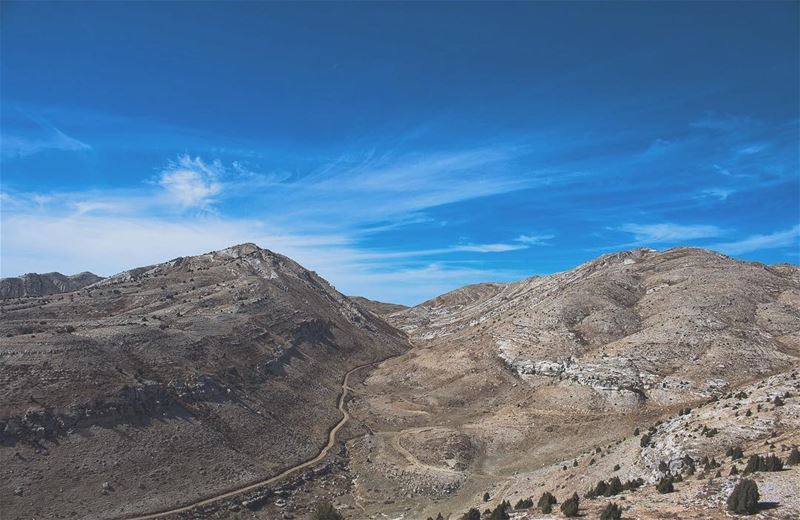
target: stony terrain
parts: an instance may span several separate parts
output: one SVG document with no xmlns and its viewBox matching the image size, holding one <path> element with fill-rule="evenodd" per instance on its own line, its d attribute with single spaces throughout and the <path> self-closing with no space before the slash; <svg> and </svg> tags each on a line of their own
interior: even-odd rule
<svg viewBox="0 0 800 520">
<path fill-rule="evenodd" d="M 743 385 L 769 380 L 773 374 L 788 374 L 800 362 L 800 269 L 791 265 L 771 266 L 742 262 L 709 251 L 683 248 L 661 252 L 638 250 L 605 256 L 570 271 L 509 284 L 482 284 L 464 288 L 386 318 L 411 335 L 415 348 L 402 356 L 383 363 L 367 378 L 367 385 L 350 406 L 375 434 L 369 444 L 352 442 L 354 471 L 370 483 L 358 495 L 369 512 L 392 511 L 413 518 L 467 511 L 486 491 L 502 499 L 532 471 L 569 466 L 580 454 L 630 438 L 633 429 L 728 393 Z M 380 496 L 398 496 L 392 508 L 381 504 Z M 537 492 L 526 479 L 521 482 L 529 495 Z M 595 476 L 581 467 L 587 486 Z M 637 476 L 650 479 L 643 468 L 635 468 Z"/>
<path fill-rule="evenodd" d="M 135 512 L 154 511 L 263 478 L 315 455 L 325 442 L 328 430 L 342 417 L 336 405 L 344 373 L 357 366 L 383 359 L 407 349 L 405 336 L 333 289 L 326 281 L 287 258 L 247 243 L 236 247 L 124 272 L 72 293 L 4 300 L 0 308 L 0 490 L 4 520 L 19 518 L 112 518 Z"/>
<path fill-rule="evenodd" d="M 550 491 L 561 501 L 577 491 L 584 517 L 594 519 L 609 501 L 623 506 L 623 518 L 728 518 L 724 503 L 750 455 L 774 454 L 785 459 L 800 437 L 800 268 L 789 265 L 764 266 L 697 249 L 637 250 L 604 256 L 569 271 L 507 284 L 486 283 L 465 287 L 411 308 L 343 296 L 290 260 L 248 244 L 235 248 L 123 273 L 76 292 L 51 297 L 7 300 L 2 304 L 0 385 L 9 398 L 3 402 L 0 503 L 19 517 L 125 518 L 186 503 L 271 476 L 318 453 L 326 433 L 341 418 L 336 399 L 347 417 L 328 452 L 300 471 L 170 516 L 181 518 L 309 518 L 316 503 L 328 499 L 349 519 L 460 518 L 471 506 L 483 510 Z M 760 518 L 797 518 L 800 513 L 800 466 L 788 464 L 783 471 L 753 473 L 763 497 Z M 610 497 L 584 498 L 592 487 L 615 476 L 624 481 L 642 478 L 642 486 Z M 681 475 L 673 493 L 660 494 L 654 485 L 666 475 Z M 511 511 L 512 518 L 557 518 L 533 510 Z M 741 448 L 743 459 L 728 456 L 733 447 Z"/>
<path fill-rule="evenodd" d="M 408 309 L 408 307 L 400 304 L 387 303 L 381 302 L 358 296 L 349 296 L 350 299 L 370 311 L 379 316 L 383 316 Z"/>
<path fill-rule="evenodd" d="M 101 280 L 101 277 L 89 272 L 84 272 L 71 276 L 67 276 L 57 272 L 41 274 L 30 273 L 17 277 L 4 278 L 0 279 L 0 300 L 14 298 L 43 296 L 76 291 Z"/>
</svg>

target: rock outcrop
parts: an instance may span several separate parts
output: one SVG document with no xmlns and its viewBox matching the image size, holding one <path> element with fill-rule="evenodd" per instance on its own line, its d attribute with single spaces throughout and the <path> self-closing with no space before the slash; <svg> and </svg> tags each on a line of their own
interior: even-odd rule
<svg viewBox="0 0 800 520">
<path fill-rule="evenodd" d="M 84 272 L 71 276 L 67 276 L 57 272 L 41 274 L 30 273 L 17 277 L 0 278 L 0 300 L 15 298 L 45 296 L 76 291 L 104 279 L 90 272 Z"/>
</svg>

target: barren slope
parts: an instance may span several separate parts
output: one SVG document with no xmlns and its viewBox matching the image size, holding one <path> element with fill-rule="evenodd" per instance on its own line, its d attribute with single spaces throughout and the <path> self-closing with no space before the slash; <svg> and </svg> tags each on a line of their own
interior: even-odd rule
<svg viewBox="0 0 800 520">
<path fill-rule="evenodd" d="M 368 377 L 366 386 L 350 407 L 376 434 L 351 445 L 353 471 L 359 475 L 356 495 L 368 512 L 413 510 L 405 518 L 435 516 L 437 512 L 462 513 L 487 491 L 501 499 L 525 475 L 540 468 L 561 466 L 598 446 L 606 446 L 629 436 L 636 425 L 645 425 L 743 385 L 794 369 L 800 356 L 800 282 L 797 266 L 771 266 L 738 261 L 709 251 L 682 248 L 661 252 L 640 250 L 608 255 L 566 272 L 505 285 L 471 286 L 386 318 L 411 334 L 416 348 L 383 364 Z M 396 497 L 393 506 L 381 505 L 386 496 Z"/>
<path fill-rule="evenodd" d="M 380 360 L 406 349 L 404 336 L 336 291 L 326 281 L 287 258 L 247 243 L 236 247 L 124 272 L 80 291 L 56 296 L 4 301 L 0 326 L 0 490 L 5 518 L 60 517 L 105 518 L 182 503 L 270 475 L 314 455 L 326 441 L 328 430 L 342 417 L 336 405 L 344 373 L 359 365 Z"/>
</svg>

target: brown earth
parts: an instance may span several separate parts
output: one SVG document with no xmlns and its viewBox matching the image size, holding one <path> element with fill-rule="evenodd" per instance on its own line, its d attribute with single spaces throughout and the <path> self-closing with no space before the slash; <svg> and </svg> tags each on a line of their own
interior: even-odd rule
<svg viewBox="0 0 800 520">
<path fill-rule="evenodd" d="M 86 290 L 50 299 L 5 301 L 0 344 L 2 387 L 10 397 L 1 411 L 5 424 L 0 505 L 20 516 L 107 518 L 173 507 L 270 477 L 319 454 L 331 426 L 340 424 L 328 454 L 285 477 L 172 516 L 184 518 L 308 518 L 316 502 L 330 499 L 347 518 L 459 518 L 469 507 L 483 509 L 552 491 L 560 501 L 577 491 L 583 515 L 594 519 L 609 500 L 622 504 L 625 518 L 727 518 L 724 501 L 739 476 L 728 476 L 732 463 L 743 469 L 745 460 L 733 461 L 724 453 L 737 445 L 747 455 L 774 453 L 783 458 L 800 442 L 800 268 L 743 262 L 700 249 L 638 250 L 605 256 L 567 272 L 510 283 L 471 285 L 407 310 L 350 301 L 286 258 L 247 245 L 115 276 Z M 755 474 L 765 507 L 760 518 L 798 518 L 800 467 L 790 465 L 782 472 Z M 596 482 L 612 478 L 645 480 L 640 489 L 593 501 L 582 497 Z M 672 493 L 658 494 L 654 484 L 666 471 L 685 476 Z M 391 358 L 356 372 L 342 385 L 343 375 L 354 366 Z M 410 336 L 414 348 L 405 351 L 405 337 L 376 316 L 380 315 Z M 530 511 L 513 511 L 514 518 L 561 517 Z M 714 458 L 722 467 L 703 469 L 702 457 Z M 696 475 L 686 475 L 686 456 L 697 463 Z M 101 404 L 83 405 L 96 395 Z"/>
</svg>

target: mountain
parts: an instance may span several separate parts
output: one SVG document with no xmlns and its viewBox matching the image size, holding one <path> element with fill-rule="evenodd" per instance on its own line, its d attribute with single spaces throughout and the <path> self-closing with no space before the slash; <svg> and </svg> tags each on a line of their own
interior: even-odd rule
<svg viewBox="0 0 800 520">
<path fill-rule="evenodd" d="M 654 479 L 660 456 L 668 463 L 686 453 L 721 457 L 734 442 L 759 451 L 774 433 L 788 448 L 800 441 L 792 431 L 800 404 L 795 396 L 768 421 L 762 414 L 748 416 L 746 429 L 713 405 L 692 420 L 691 431 L 655 431 L 653 439 L 663 434 L 670 449 L 655 454 L 639 447 L 639 439 L 630 440 L 632 432 L 713 400 L 735 395 L 739 388 L 758 388 L 765 401 L 798 386 L 788 375 L 800 365 L 800 268 L 790 265 L 771 266 L 737 260 L 705 249 L 678 248 L 660 252 L 642 249 L 607 255 L 568 271 L 507 284 L 480 284 L 460 289 L 385 318 L 410 335 L 414 349 L 375 368 L 352 406 L 374 435 L 371 440 L 349 444 L 352 471 L 358 483 L 353 491 L 361 504 L 372 504 L 389 495 L 395 502 L 390 510 L 378 506 L 366 512 L 396 514 L 410 507 L 415 518 L 435 517 L 438 512 L 461 515 L 471 507 L 486 509 L 481 497 L 487 491 L 494 500 L 537 497 L 546 489 L 557 493 L 560 500 L 576 491 L 582 495 L 601 478 L 608 479 L 614 474 L 597 449 L 625 470 L 619 477 Z M 697 448 L 695 437 L 717 424 L 728 429 L 713 441 Z M 712 518 L 708 509 L 676 508 L 679 517 Z M 776 518 L 792 518 L 790 494 L 776 495 L 776 501 L 789 504 Z M 634 517 L 661 518 L 656 501 Z M 798 472 L 787 474 L 781 485 L 788 490 L 800 477 Z M 613 451 L 625 438 L 624 451 Z"/>
<path fill-rule="evenodd" d="M 57 272 L 43 274 L 29 273 L 18 277 L 0 278 L 0 299 L 6 299 L 28 297 L 36 297 L 62 293 L 73 292 L 104 279 L 90 272 L 84 272 L 71 276 L 67 276 Z"/>
<path fill-rule="evenodd" d="M 404 335 L 332 288 L 324 279 L 287 258 L 249 243 L 231 248 L 126 271 L 72 293 L 5 300 L 0 321 L 0 454 L 0 497 L 22 496 L 3 519 L 45 517 L 109 518 L 163 509 L 280 473 L 283 469 L 314 457 L 325 444 L 330 429 L 342 418 L 337 405 L 346 372 L 403 352 L 408 346 Z M 24 497 L 50 497 L 46 500 L 30 500 Z"/>
<path fill-rule="evenodd" d="M 636 250 L 606 255 L 567 271 L 513 282 L 473 284 L 407 309 L 341 294 L 324 280 L 285 257 L 248 243 L 232 248 L 127 271 L 71 293 L 3 300 L 0 310 L 0 495 L 10 518 L 154 518 L 141 513 L 164 512 L 171 518 L 308 518 L 320 501 L 331 501 L 346 519 L 460 517 L 471 508 L 487 509 L 552 492 L 560 502 L 578 492 L 582 516 L 595 519 L 611 501 L 621 504 L 625 518 L 726 518 L 725 501 L 744 470 L 747 457 L 773 455 L 786 461 L 786 470 L 747 475 L 759 484 L 765 518 L 796 519 L 800 513 L 800 464 L 787 463 L 800 438 L 800 267 L 740 261 L 703 249 Z M 607 497 L 587 498 L 592 487 L 615 478 L 642 485 Z M 681 475 L 673 493 L 661 494 L 655 485 L 666 476 Z M 513 516 L 519 520 L 543 517 L 522 509 Z"/>
<path fill-rule="evenodd" d="M 382 316 L 406 310 L 408 307 L 404 305 L 391 303 L 386 303 L 369 299 L 359 296 L 349 296 L 350 299 L 377 315 Z"/>
<path fill-rule="evenodd" d="M 800 355 L 800 309 L 800 269 L 790 265 L 771 266 L 739 261 L 707 250 L 680 248 L 661 253 L 645 249 L 603 256 L 578 268 L 549 276 L 531 278 L 512 284 L 484 284 L 466 287 L 389 317 L 392 322 L 418 340 L 463 345 L 473 344 L 502 361 L 513 373 L 531 381 L 558 379 L 600 391 L 600 396 L 613 392 L 615 401 L 626 400 L 631 405 L 696 398 L 719 392 L 733 385 L 786 368 Z"/>
</svg>

